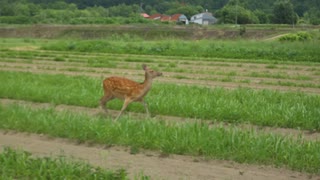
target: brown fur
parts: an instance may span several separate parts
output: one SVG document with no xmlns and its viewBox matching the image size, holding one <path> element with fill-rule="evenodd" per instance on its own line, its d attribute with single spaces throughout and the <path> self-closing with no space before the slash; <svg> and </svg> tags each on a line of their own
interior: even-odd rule
<svg viewBox="0 0 320 180">
<path fill-rule="evenodd" d="M 149 113 L 147 105 L 143 98 L 147 94 L 150 89 L 151 88 L 153 79 L 157 77 L 162 75 L 162 73 L 161 72 L 157 72 L 153 70 L 148 68 L 146 65 L 142 65 L 142 66 L 145 71 L 145 79 L 143 83 L 138 83 L 129 79 L 120 77 L 112 77 L 106 78 L 103 82 L 104 96 L 101 98 L 100 103 L 101 107 L 107 112 L 106 103 L 111 100 L 115 98 L 119 99 L 124 100 L 124 103 L 122 108 L 119 114 L 116 118 L 115 120 L 117 120 L 130 103 L 135 101 L 140 102 L 143 104 L 148 115 L 149 115 Z"/>
</svg>

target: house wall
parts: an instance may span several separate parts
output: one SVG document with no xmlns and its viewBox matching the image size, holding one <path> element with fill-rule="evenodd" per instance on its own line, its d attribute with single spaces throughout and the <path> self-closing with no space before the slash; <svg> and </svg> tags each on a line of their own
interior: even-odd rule
<svg viewBox="0 0 320 180">
<path fill-rule="evenodd" d="M 198 19 L 191 21 L 194 23 L 200 24 L 204 24 L 203 23 L 202 19 Z"/>
<path fill-rule="evenodd" d="M 178 21 L 180 21 L 181 22 L 182 21 L 186 23 L 184 24 L 189 24 L 189 22 L 186 16 L 184 15 L 182 15 L 180 16 Z"/>
<path fill-rule="evenodd" d="M 190 22 L 191 22 L 204 25 L 214 24 L 216 22 L 215 18 L 210 14 L 212 13 L 200 13 L 202 14 L 197 14 L 191 17 Z"/>
</svg>

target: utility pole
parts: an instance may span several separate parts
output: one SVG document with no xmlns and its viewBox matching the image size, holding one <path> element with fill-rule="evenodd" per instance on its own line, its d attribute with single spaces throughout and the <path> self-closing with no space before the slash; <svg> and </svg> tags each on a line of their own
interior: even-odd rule
<svg viewBox="0 0 320 180">
<path fill-rule="evenodd" d="M 140 13 L 143 13 L 144 12 L 142 7 L 143 5 L 142 1 L 141 3 L 140 1 Z"/>
</svg>

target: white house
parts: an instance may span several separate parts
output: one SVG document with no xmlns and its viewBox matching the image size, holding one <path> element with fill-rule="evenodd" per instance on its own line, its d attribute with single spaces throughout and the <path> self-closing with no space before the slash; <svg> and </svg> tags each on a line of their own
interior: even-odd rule
<svg viewBox="0 0 320 180">
<path fill-rule="evenodd" d="M 207 25 L 216 23 L 217 21 L 217 19 L 216 18 L 212 16 L 212 13 L 206 12 L 198 14 L 197 14 L 191 17 L 190 21 L 191 23 L 195 23 L 203 25 Z"/>
</svg>

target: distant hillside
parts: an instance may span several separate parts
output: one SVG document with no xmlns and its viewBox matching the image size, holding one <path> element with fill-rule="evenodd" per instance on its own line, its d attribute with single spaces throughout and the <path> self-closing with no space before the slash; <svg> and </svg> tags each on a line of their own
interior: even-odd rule
<svg viewBox="0 0 320 180">
<path fill-rule="evenodd" d="M 205 11 L 209 11 L 218 19 L 218 23 L 223 24 L 311 24 L 315 25 L 320 24 L 320 0 L 265 0 L 261 1 L 253 0 L 187 0 L 180 1 L 162 0 L 96 0 L 85 0 L 26 0 L 22 1 L 16 0 L 0 0 L 0 23 L 9 24 L 102 24 L 118 24 L 141 23 L 149 23 L 139 16 L 140 13 L 154 14 L 159 13 L 168 15 L 177 14 L 183 14 L 189 19 L 194 15 Z M 126 19 L 115 19 L 119 17 Z"/>
<path fill-rule="evenodd" d="M 92 1 L 84 0 L 63 0 L 68 3 L 72 3 L 76 4 L 79 8 L 83 8 L 96 6 L 100 6 L 107 7 L 116 6 L 122 4 L 131 5 L 136 4 L 141 5 L 143 9 L 147 10 L 151 8 L 161 13 L 165 13 L 171 6 L 178 2 L 182 5 L 188 4 L 196 6 L 200 6 L 203 8 L 213 12 L 220 9 L 226 5 L 230 0 L 185 0 L 181 1 L 163 0 L 116 0 L 118 1 L 110 0 L 90 0 Z M 273 4 L 278 0 L 265 0 L 261 1 L 253 0 L 238 0 L 240 4 L 244 5 L 247 9 L 254 10 L 258 9 L 267 12 L 271 12 L 273 8 Z M 312 8 L 316 8 L 320 10 L 320 0 L 291 0 L 294 7 L 296 13 L 301 16 L 307 11 Z M 56 2 L 56 0 L 27 0 L 30 2 L 37 3 L 48 4 Z"/>
</svg>

